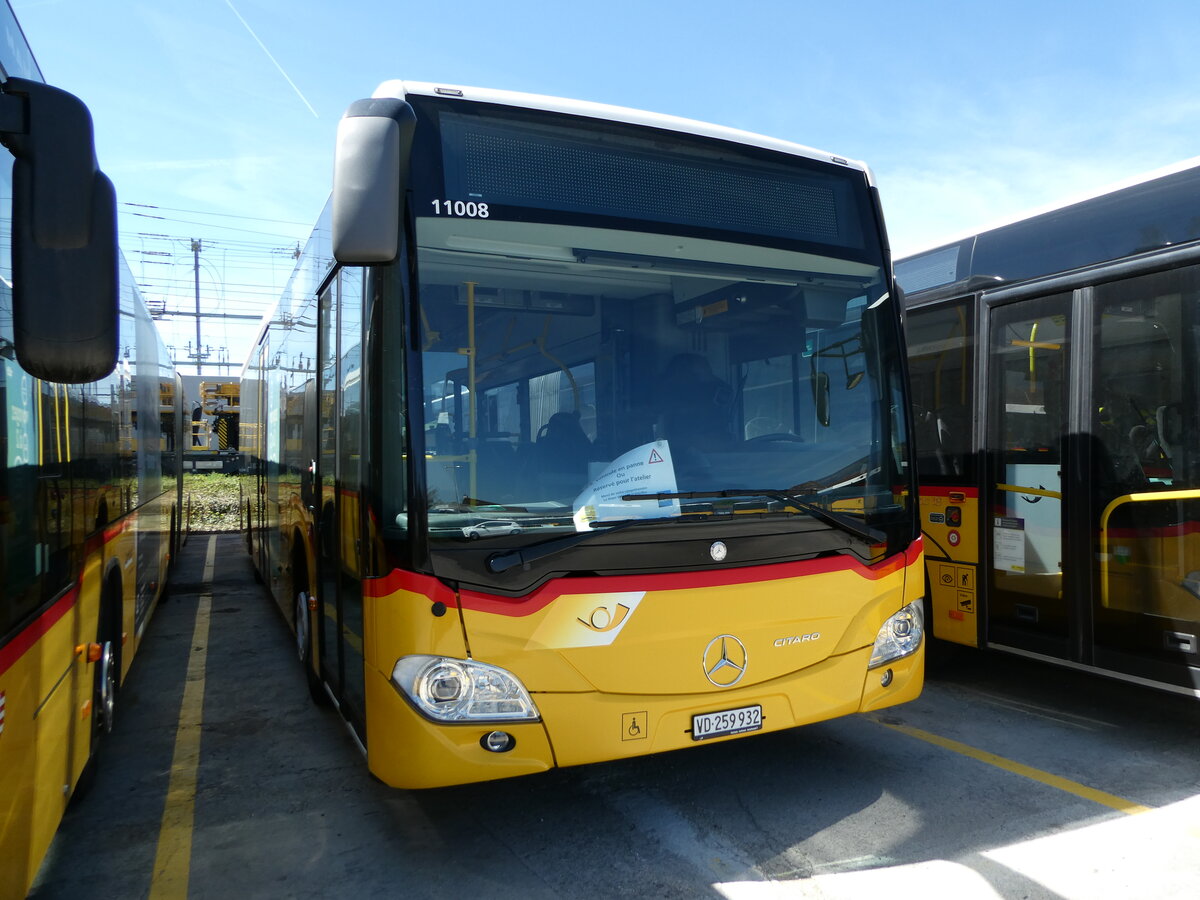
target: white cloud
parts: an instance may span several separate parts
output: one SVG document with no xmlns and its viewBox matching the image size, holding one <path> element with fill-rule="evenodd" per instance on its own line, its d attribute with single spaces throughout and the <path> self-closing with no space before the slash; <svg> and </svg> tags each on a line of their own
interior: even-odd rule
<svg viewBox="0 0 1200 900">
<path fill-rule="evenodd" d="M 1115 93 L 1084 98 L 1065 82 L 1056 94 L 1052 85 L 998 86 L 981 96 L 947 82 L 913 91 L 893 112 L 899 124 L 885 153 L 871 162 L 878 178 L 894 252 L 899 257 L 961 235 L 976 232 L 1048 206 L 1059 205 L 1192 156 L 1200 146 L 1200 102 L 1191 95 L 1161 93 L 1152 98 Z"/>
</svg>

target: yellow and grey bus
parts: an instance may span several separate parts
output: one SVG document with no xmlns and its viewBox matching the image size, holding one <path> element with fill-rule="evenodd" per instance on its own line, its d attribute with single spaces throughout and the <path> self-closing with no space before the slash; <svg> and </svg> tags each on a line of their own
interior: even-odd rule
<svg viewBox="0 0 1200 900">
<path fill-rule="evenodd" d="M 111 183 L 96 167 L 90 115 L 79 99 L 46 84 L 8 3 L 0 4 L 0 155 L 6 160 L 0 179 L 0 417 L 0 899 L 24 897 L 63 816 L 114 721 L 119 692 L 162 591 L 178 525 L 181 483 L 178 455 L 182 432 L 179 378 L 117 247 L 115 199 Z"/>
<path fill-rule="evenodd" d="M 896 278 L 905 293 L 906 325 L 933 637 L 961 644 L 999 649 L 1199 697 L 1200 688 L 1200 303 L 1200 159 L 1169 170 L 897 261 Z"/>
<path fill-rule="evenodd" d="M 364 747 L 370 770 L 390 786 L 427 787 L 491 779 L 726 740 L 909 701 L 923 685 L 922 571 L 901 324 L 876 189 L 865 165 L 779 140 L 630 109 L 474 88 L 386 82 L 372 98 L 354 103 L 340 123 L 332 196 L 242 374 L 242 447 L 249 459 L 249 544 L 257 570 L 292 626 L 314 696 L 332 699 Z"/>
</svg>

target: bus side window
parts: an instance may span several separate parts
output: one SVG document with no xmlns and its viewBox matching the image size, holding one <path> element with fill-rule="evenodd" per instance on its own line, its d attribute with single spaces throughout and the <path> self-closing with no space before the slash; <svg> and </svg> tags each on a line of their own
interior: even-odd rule
<svg viewBox="0 0 1200 900">
<path fill-rule="evenodd" d="M 1114 464 L 1117 483 L 1128 489 L 1141 489 L 1150 482 L 1171 481 L 1171 460 L 1163 444 L 1160 423 L 1165 418 L 1159 411 L 1170 399 L 1170 381 L 1176 357 L 1166 329 L 1151 312 L 1137 307 L 1137 316 L 1125 310 L 1106 309 L 1101 318 L 1100 374 L 1100 433 Z"/>
<path fill-rule="evenodd" d="M 973 375 L 973 326 L 968 303 L 964 301 L 945 307 L 910 311 L 906 324 L 909 346 L 909 360 L 914 399 L 916 460 L 920 478 L 950 479 L 956 482 L 974 478 L 972 444 L 974 382 Z"/>
<path fill-rule="evenodd" d="M 952 405 L 940 408 L 934 412 L 937 440 L 937 454 L 942 472 L 947 475 L 962 476 L 964 467 L 963 462 L 969 453 L 971 417 L 969 409 L 964 406 Z"/>
</svg>

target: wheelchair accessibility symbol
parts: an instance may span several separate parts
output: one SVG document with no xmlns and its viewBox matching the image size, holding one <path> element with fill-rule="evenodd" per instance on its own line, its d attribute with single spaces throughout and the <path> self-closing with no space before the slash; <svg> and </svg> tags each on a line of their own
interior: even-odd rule
<svg viewBox="0 0 1200 900">
<path fill-rule="evenodd" d="M 647 738 L 647 729 L 646 725 L 648 716 L 646 711 L 627 713 L 622 714 L 622 741 L 641 740 Z"/>
</svg>

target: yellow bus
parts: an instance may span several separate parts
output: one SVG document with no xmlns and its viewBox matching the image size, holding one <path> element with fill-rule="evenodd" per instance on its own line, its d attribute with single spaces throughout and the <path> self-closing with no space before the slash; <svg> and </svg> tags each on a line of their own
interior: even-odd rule
<svg viewBox="0 0 1200 900">
<path fill-rule="evenodd" d="M 96 167 L 89 112 L 75 97 L 45 84 L 8 4 L 0 7 L 0 125 L 7 163 L 0 174 L 0 196 L 15 199 L 0 218 L 0 899 L 24 897 L 68 804 L 113 722 L 121 686 L 166 580 L 166 569 L 177 530 L 180 490 L 178 453 L 182 438 L 181 383 L 117 249 L 113 186 Z"/>
<path fill-rule="evenodd" d="M 922 572 L 900 317 L 876 189 L 865 165 L 779 140 L 688 120 L 583 102 L 455 86 L 386 82 L 373 98 L 353 103 L 340 125 L 332 197 L 242 374 L 243 447 L 248 456 L 250 547 L 258 572 L 292 626 L 314 697 L 332 699 L 361 743 L 371 771 L 389 785 L 412 788 L 480 781 L 733 739 L 911 700 L 922 689 Z"/>
<path fill-rule="evenodd" d="M 1200 395 L 1195 388 L 1200 365 L 1200 159 L 1102 193 L 939 246 L 897 262 L 896 276 L 905 296 L 922 518 L 926 542 L 932 636 L 949 642 L 1010 652 L 1200 697 Z"/>
</svg>

